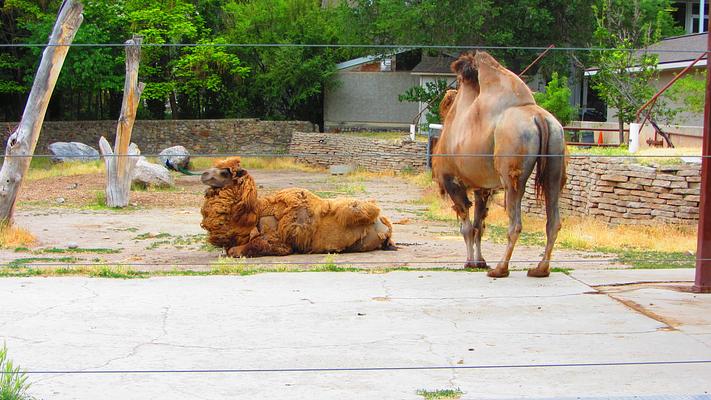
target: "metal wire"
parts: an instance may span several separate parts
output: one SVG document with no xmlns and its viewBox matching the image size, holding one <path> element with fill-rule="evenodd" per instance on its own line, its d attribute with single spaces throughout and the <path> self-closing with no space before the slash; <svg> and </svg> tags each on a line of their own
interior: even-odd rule
<svg viewBox="0 0 711 400">
<path fill-rule="evenodd" d="M 463 263 L 464 259 L 450 260 L 405 260 L 383 261 L 341 261 L 337 262 L 325 261 L 247 261 L 241 258 L 233 258 L 235 264 L 240 266 L 303 265 L 321 266 L 325 264 L 339 266 L 376 265 L 391 265 L 414 264 L 441 265 L 458 264 Z M 112 265 L 130 267 L 157 266 L 216 266 L 215 261 L 207 262 L 137 263 L 128 263 L 117 261 L 105 261 L 88 263 L 48 262 L 29 262 L 25 264 L 11 263 L 1 263 L 0 267 L 9 268 L 40 266 L 65 267 L 98 266 L 107 266 Z M 674 258 L 670 259 L 660 258 L 639 258 L 635 259 L 619 258 L 588 258 L 586 259 L 549 260 L 533 259 L 511 259 L 509 263 L 537 263 L 543 261 L 547 261 L 554 264 L 560 263 L 565 264 L 596 263 L 602 262 L 617 263 L 652 262 L 663 263 L 686 263 L 711 261 L 711 258 L 700 258 L 686 259 Z M 82 253 L 62 253 L 62 255 L 71 254 L 78 255 Z"/>
<path fill-rule="evenodd" d="M 72 374 L 79 375 L 100 374 L 104 375 L 127 374 L 193 374 L 258 373 L 283 373 L 338 372 L 408 371 L 419 370 L 468 370 L 491 369 L 519 369 L 542 368 L 562 368 L 636 366 L 680 365 L 697 364 L 711 364 L 711 359 L 694 360 L 649 361 L 611 362 L 599 362 L 520 364 L 495 364 L 473 365 L 449 365 L 415 366 L 371 367 L 338 367 L 330 368 L 326 367 L 306 368 L 262 368 L 236 369 L 140 369 L 118 370 L 45 370 L 23 371 L 24 374 L 41 375 L 57 375 Z M 0 375 L 14 373 L 0 371 Z"/>
<path fill-rule="evenodd" d="M 462 153 L 458 154 L 430 154 L 430 157 L 490 157 L 494 158 L 499 157 L 529 157 L 558 158 L 562 157 L 574 159 L 587 158 L 620 158 L 624 159 L 649 158 L 711 158 L 711 155 L 649 155 L 631 154 L 625 155 L 579 154 L 501 154 L 479 153 Z M 203 157 L 210 158 L 239 156 L 244 157 L 285 158 L 313 157 L 326 158 L 345 156 L 356 156 L 383 157 L 383 154 L 378 153 L 358 152 L 359 153 L 350 152 L 346 153 L 342 152 L 330 154 L 313 152 L 315 153 L 291 153 L 287 154 L 273 153 L 202 153 L 190 154 L 190 157 Z M 5 158 L 67 158 L 88 159 L 87 155 L 74 155 L 60 156 L 49 154 L 36 154 L 32 155 L 18 154 L 12 154 L 10 155 L 1 155 L 0 159 Z M 121 154 L 101 155 L 100 158 L 121 157 L 129 158 L 138 157 L 153 157 L 166 156 L 161 154 L 146 153 L 144 154 Z M 412 153 L 408 153 L 404 152 L 400 153 L 395 152 L 393 153 L 388 153 L 388 156 L 412 156 Z"/>
<path fill-rule="evenodd" d="M 140 47 L 230 47 L 263 48 L 286 47 L 309 48 L 347 48 L 380 49 L 399 49 L 403 50 L 424 49 L 449 49 L 472 50 L 508 50 L 539 51 L 546 50 L 548 46 L 502 46 L 480 45 L 437 45 L 415 44 L 320 44 L 295 43 L 142 43 Z M 0 44 L 0 48 L 33 47 L 126 47 L 127 43 L 73 43 L 69 44 L 17 43 L 10 43 L 8 44 Z M 599 47 L 553 47 L 551 51 L 629 51 L 634 52 L 651 50 L 647 49 L 609 48 Z M 654 50 L 654 53 L 708 53 L 709 49 L 688 49 L 684 50 L 666 49 Z"/>
</svg>

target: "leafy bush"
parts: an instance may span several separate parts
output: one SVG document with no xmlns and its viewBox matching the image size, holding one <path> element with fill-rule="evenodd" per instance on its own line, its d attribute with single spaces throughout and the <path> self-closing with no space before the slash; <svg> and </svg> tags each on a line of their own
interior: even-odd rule
<svg viewBox="0 0 711 400">
<path fill-rule="evenodd" d="M 26 393 L 30 385 L 27 381 L 27 377 L 19 368 L 14 366 L 11 360 L 7 359 L 7 348 L 4 343 L 3 346 L 0 350 L 0 372 L 3 372 L 0 376 L 0 400 L 28 400 L 32 398 Z"/>
<path fill-rule="evenodd" d="M 448 88 L 448 83 L 444 80 L 438 80 L 434 82 L 427 82 L 425 87 L 418 85 L 411 88 L 398 96 L 399 101 L 415 102 L 429 104 L 428 110 L 426 116 L 427 124 L 436 123 L 441 123 L 439 115 L 439 107 L 444 95 Z"/>
<path fill-rule="evenodd" d="M 556 117 L 563 125 L 567 125 L 572 119 L 576 112 L 576 108 L 570 105 L 569 100 L 571 96 L 571 91 L 568 86 L 566 77 L 559 77 L 558 72 L 553 72 L 551 81 L 546 86 L 546 91 L 543 93 L 538 92 L 533 94 L 538 105 L 544 108 Z"/>
</svg>

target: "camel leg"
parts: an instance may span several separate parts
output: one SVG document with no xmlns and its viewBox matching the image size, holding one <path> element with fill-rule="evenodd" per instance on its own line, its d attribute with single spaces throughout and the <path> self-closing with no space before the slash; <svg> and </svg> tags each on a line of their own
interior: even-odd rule
<svg viewBox="0 0 711 400">
<path fill-rule="evenodd" d="M 507 277 L 509 274 L 509 263 L 516 243 L 522 230 L 521 213 L 521 205 L 523 190 L 519 191 L 511 184 L 507 184 L 505 196 L 506 209 L 509 219 L 508 239 L 507 246 L 502 259 L 498 264 L 496 268 L 488 271 L 487 275 L 491 277 Z"/>
<path fill-rule="evenodd" d="M 490 190 L 482 189 L 474 192 L 475 196 L 473 231 L 472 230 L 473 238 L 472 238 L 475 248 L 475 257 L 473 262 L 469 262 L 476 268 L 488 268 L 488 267 L 481 253 L 481 240 L 484 232 L 485 224 L 485 219 L 488 213 L 488 205 L 491 193 Z"/>
<path fill-rule="evenodd" d="M 464 239 L 467 251 L 467 261 L 464 266 L 466 268 L 477 268 L 478 264 L 475 258 L 473 247 L 474 241 L 474 228 L 469 217 L 469 210 L 472 204 L 468 197 L 466 187 L 458 183 L 454 182 L 454 179 L 450 177 L 445 180 L 444 188 L 454 203 L 453 208 L 460 222 L 460 231 Z"/>
<path fill-rule="evenodd" d="M 562 171 L 563 158 L 551 157 L 548 161 L 546 168 L 546 179 L 543 183 L 547 217 L 546 232 L 547 240 L 543 258 L 536 268 L 529 269 L 528 276 L 533 277 L 547 277 L 550 273 L 550 262 L 554 245 L 559 231 L 561 227 L 561 223 L 559 211 L 559 197 L 561 189 Z"/>
</svg>

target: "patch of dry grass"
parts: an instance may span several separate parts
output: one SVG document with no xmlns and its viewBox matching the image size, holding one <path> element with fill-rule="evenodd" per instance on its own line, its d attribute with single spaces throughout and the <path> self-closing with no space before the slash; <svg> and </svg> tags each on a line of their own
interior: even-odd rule
<svg viewBox="0 0 711 400">
<path fill-rule="evenodd" d="M 30 247 L 36 244 L 37 242 L 36 238 L 26 229 L 13 225 L 2 225 L 0 228 L 0 248 Z"/>
<path fill-rule="evenodd" d="M 696 248 L 696 225 L 681 225 L 659 224 L 651 226 L 631 226 L 627 225 L 611 226 L 592 217 L 563 217 L 561 230 L 558 236 L 557 243 L 566 248 L 581 250 L 612 249 L 629 249 L 662 252 L 694 252 Z M 433 187 L 428 187 L 424 192 L 419 203 L 428 206 L 424 217 L 431 220 L 456 222 L 456 216 L 451 207 L 451 201 L 447 199 L 442 199 Z M 508 217 L 504 205 L 502 193 L 497 193 L 492 200 L 486 222 L 490 225 L 504 227 L 508 227 Z M 523 231 L 545 235 L 546 218 L 530 215 L 523 215 Z"/>
<path fill-rule="evenodd" d="M 61 176 L 71 176 L 91 174 L 103 174 L 105 169 L 103 161 L 82 162 L 76 161 L 70 162 L 54 163 L 43 161 L 37 162 L 33 162 L 26 176 L 26 180 L 30 181 Z"/>
</svg>

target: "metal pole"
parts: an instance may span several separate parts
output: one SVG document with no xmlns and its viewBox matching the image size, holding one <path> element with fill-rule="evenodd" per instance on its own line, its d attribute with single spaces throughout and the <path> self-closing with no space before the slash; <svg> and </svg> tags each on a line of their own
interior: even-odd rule
<svg viewBox="0 0 711 400">
<path fill-rule="evenodd" d="M 693 288 L 694 292 L 705 293 L 711 293 L 711 157 L 711 122 L 711 62 L 707 61 L 706 93 L 705 102 L 702 159 L 700 191 L 699 218 L 695 284 Z M 707 51 L 711 52 L 711 34 L 707 34 Z M 709 27 L 711 27 L 711 18 L 709 22 Z"/>
</svg>

